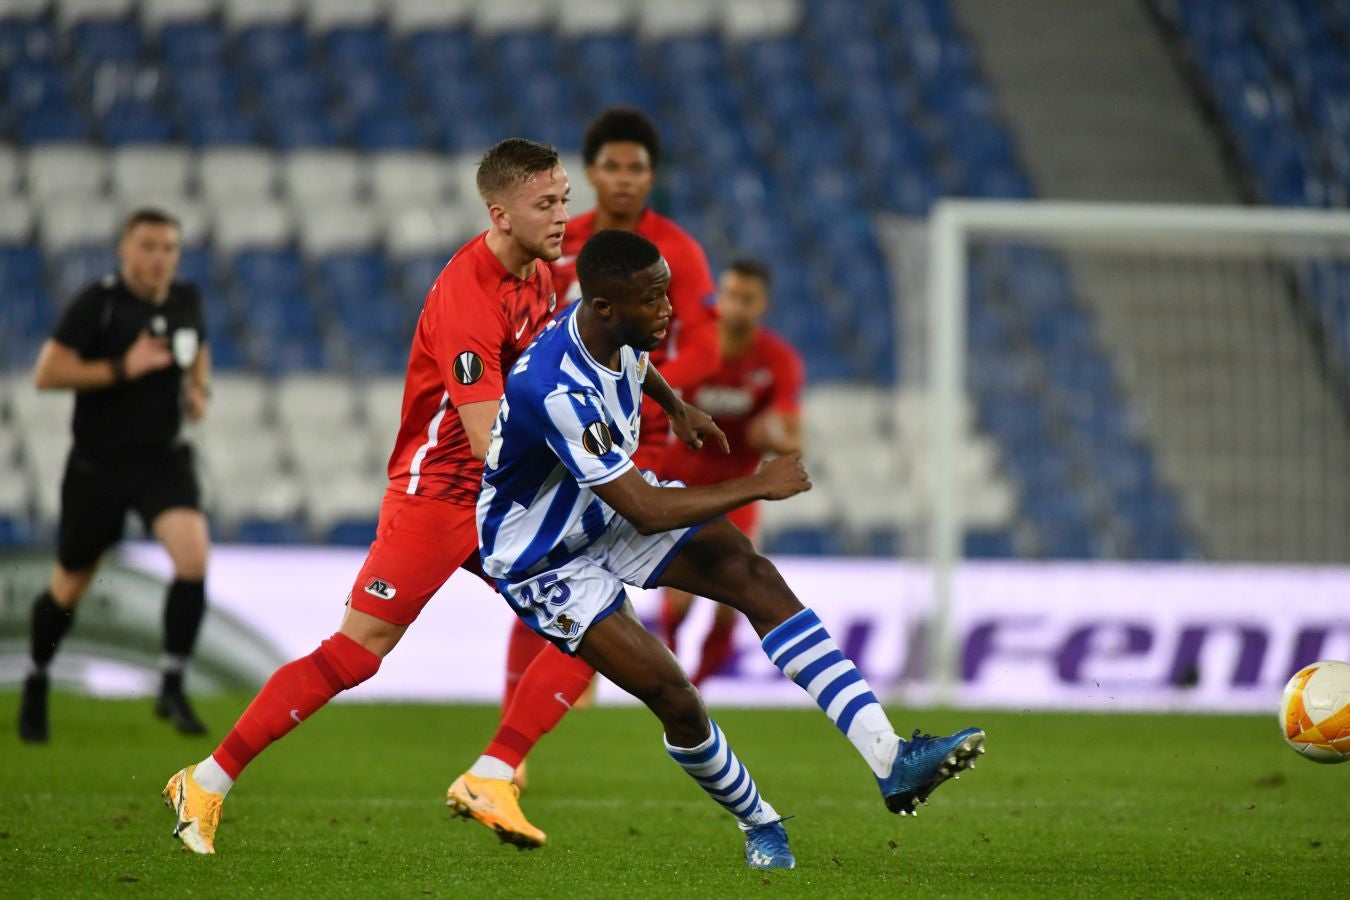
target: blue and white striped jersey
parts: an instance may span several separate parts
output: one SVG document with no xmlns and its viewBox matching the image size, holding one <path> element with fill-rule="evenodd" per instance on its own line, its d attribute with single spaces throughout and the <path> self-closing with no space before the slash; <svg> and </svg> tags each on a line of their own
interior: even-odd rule
<svg viewBox="0 0 1350 900">
<path fill-rule="evenodd" d="M 515 581 L 562 564 L 600 537 L 616 514 L 589 489 L 616 479 L 634 465 L 630 458 L 638 443 L 642 381 L 647 371 L 647 354 L 623 346 L 619 371 L 611 370 L 593 358 L 579 339 L 575 314 L 581 303 L 565 309 L 520 357 L 508 376 L 485 463 L 482 489 L 477 504 L 478 534 L 485 572 L 493 578 Z"/>
</svg>

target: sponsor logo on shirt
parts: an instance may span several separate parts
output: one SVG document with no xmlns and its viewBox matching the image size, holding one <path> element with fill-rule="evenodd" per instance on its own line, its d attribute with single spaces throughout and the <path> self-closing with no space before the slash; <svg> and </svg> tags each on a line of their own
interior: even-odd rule
<svg viewBox="0 0 1350 900">
<path fill-rule="evenodd" d="M 385 580 L 373 576 L 364 587 L 365 592 L 380 599 L 387 600 L 392 600 L 395 596 L 397 592 L 395 587 Z"/>
<path fill-rule="evenodd" d="M 613 441 L 611 433 L 606 423 L 602 422 L 593 422 L 586 427 L 582 437 L 582 445 L 589 452 L 597 457 L 604 456 L 613 448 Z"/>
<path fill-rule="evenodd" d="M 484 364 L 479 355 L 472 351 L 463 351 L 456 357 L 453 366 L 453 377 L 461 384 L 466 386 L 476 383 L 484 375 Z"/>
</svg>

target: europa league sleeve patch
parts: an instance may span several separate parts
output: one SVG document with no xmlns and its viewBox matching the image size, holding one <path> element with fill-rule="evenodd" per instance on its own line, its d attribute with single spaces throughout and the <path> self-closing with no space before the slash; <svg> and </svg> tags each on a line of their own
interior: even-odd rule
<svg viewBox="0 0 1350 900">
<path fill-rule="evenodd" d="M 600 457 L 610 452 L 613 446 L 613 440 L 609 429 L 606 423 L 598 421 L 587 425 L 582 437 L 582 445 L 587 451 L 595 456 Z"/>
<path fill-rule="evenodd" d="M 480 356 L 472 351 L 463 351 L 455 359 L 453 365 L 453 375 L 456 381 L 463 385 L 471 385 L 480 380 L 484 373 L 484 365 Z"/>
</svg>

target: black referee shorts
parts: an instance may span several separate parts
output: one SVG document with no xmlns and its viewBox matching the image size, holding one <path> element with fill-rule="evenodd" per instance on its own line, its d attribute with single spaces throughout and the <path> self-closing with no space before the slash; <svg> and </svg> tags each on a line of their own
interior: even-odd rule
<svg viewBox="0 0 1350 900">
<path fill-rule="evenodd" d="M 114 462 L 92 459 L 73 448 L 68 460 L 62 485 L 62 505 L 58 537 L 58 559 L 62 567 L 70 571 L 83 571 L 95 565 L 102 554 L 122 538 L 127 511 L 135 510 L 149 533 L 156 516 L 171 508 L 200 509 L 200 495 L 191 446 L 181 444 L 161 450 L 152 450 L 139 457 Z"/>
</svg>

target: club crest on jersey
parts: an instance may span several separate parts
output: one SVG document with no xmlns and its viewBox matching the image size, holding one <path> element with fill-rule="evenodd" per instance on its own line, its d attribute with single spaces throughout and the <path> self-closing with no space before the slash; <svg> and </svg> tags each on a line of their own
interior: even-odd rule
<svg viewBox="0 0 1350 900">
<path fill-rule="evenodd" d="M 453 366 L 453 376 L 462 385 L 471 385 L 477 382 L 484 374 L 484 364 L 479 355 L 472 351 L 463 351 L 455 358 Z"/>
<path fill-rule="evenodd" d="M 387 600 L 393 599 L 396 594 L 396 588 L 388 582 L 380 578 L 372 577 L 364 586 L 365 592 L 380 599 Z"/>
<path fill-rule="evenodd" d="M 549 298 L 548 309 L 550 313 L 555 311 L 557 304 L 557 297 L 556 292 L 551 292 Z"/>
<path fill-rule="evenodd" d="M 555 626 L 567 637 L 575 636 L 579 630 L 579 624 L 564 613 L 556 617 L 554 621 Z"/>
<path fill-rule="evenodd" d="M 604 456 L 613 448 L 613 439 L 607 424 L 603 422 L 593 422 L 586 427 L 582 437 L 582 445 L 589 452 L 597 457 Z"/>
</svg>

